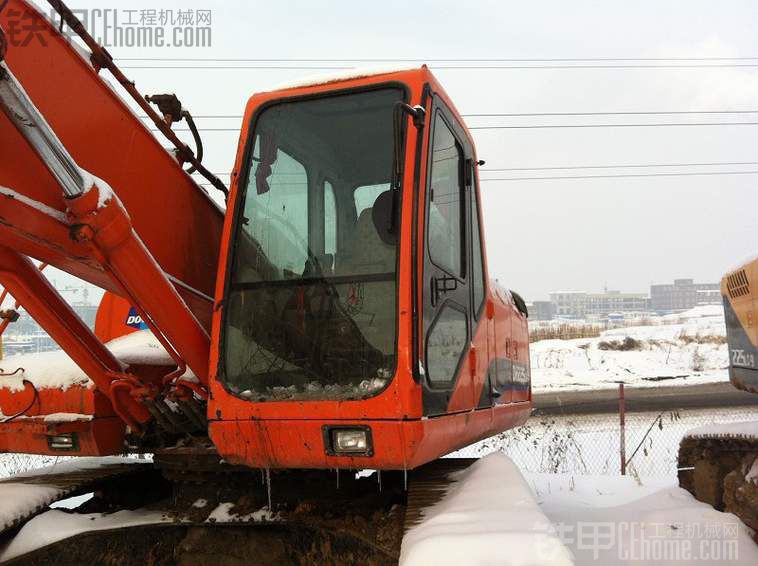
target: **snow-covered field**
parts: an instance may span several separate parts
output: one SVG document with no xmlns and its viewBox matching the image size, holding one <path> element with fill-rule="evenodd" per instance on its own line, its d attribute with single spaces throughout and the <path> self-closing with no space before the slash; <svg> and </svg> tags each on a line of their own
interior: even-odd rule
<svg viewBox="0 0 758 566">
<path fill-rule="evenodd" d="M 635 386 L 676 386 L 727 381 L 728 355 L 723 310 L 718 304 L 695 308 L 680 314 L 649 319 L 650 325 L 616 328 L 604 331 L 599 337 L 568 340 L 541 340 L 530 344 L 533 389 L 536 393 L 564 389 L 597 389 L 614 388 L 619 381 Z"/>
</svg>

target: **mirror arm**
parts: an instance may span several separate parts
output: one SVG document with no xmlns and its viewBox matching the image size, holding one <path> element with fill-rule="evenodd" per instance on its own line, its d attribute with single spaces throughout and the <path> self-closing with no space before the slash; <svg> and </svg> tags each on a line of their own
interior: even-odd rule
<svg viewBox="0 0 758 566">
<path fill-rule="evenodd" d="M 404 102 L 398 101 L 395 106 L 393 116 L 394 150 L 394 157 L 393 178 L 391 183 L 392 197 L 391 215 L 389 220 L 388 233 L 394 232 L 397 213 L 398 201 L 397 197 L 400 191 L 400 185 L 402 173 L 402 151 L 403 147 L 402 130 L 402 118 L 405 114 L 411 117 L 416 128 L 420 129 L 424 127 L 426 111 L 421 105 L 411 106 Z"/>
</svg>

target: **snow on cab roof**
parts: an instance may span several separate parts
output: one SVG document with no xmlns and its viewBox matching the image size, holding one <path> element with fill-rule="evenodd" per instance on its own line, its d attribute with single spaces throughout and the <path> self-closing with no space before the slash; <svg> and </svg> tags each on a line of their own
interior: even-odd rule
<svg viewBox="0 0 758 566">
<path fill-rule="evenodd" d="M 307 76 L 297 80 L 284 82 L 276 85 L 267 91 L 276 91 L 322 85 L 351 80 L 373 76 L 420 69 L 423 67 L 417 65 L 406 65 L 402 66 L 378 66 L 362 67 L 342 70 L 334 73 L 324 73 Z"/>
</svg>

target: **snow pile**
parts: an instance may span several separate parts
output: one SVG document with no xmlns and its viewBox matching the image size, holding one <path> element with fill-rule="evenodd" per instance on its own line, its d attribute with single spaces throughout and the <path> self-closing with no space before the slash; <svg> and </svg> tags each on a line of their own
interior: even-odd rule
<svg viewBox="0 0 758 566">
<path fill-rule="evenodd" d="M 66 423 L 75 422 L 90 421 L 94 418 L 93 415 L 80 414 L 76 413 L 52 413 L 44 416 L 43 421 L 47 423 Z"/>
<path fill-rule="evenodd" d="M 711 317 L 718 318 L 724 318 L 724 309 L 723 305 L 717 304 L 710 304 L 708 305 L 701 305 L 680 313 L 665 315 L 661 318 L 665 321 L 688 320 Z"/>
<path fill-rule="evenodd" d="M 125 510 L 110 514 L 74 514 L 58 510 L 50 510 L 28 522 L 0 553 L 0 564 L 32 551 L 65 539 L 87 532 L 116 529 L 173 522 L 172 518 L 165 512 L 140 509 L 135 511 Z"/>
<path fill-rule="evenodd" d="M 663 324 L 617 328 L 604 331 L 598 338 L 581 338 L 570 340 L 541 340 L 530 344 L 531 364 L 534 391 L 561 389 L 593 389 L 612 388 L 620 381 L 637 386 L 681 385 L 683 381 L 692 384 L 727 381 L 728 356 L 723 309 L 717 305 L 708 305 L 695 308 L 670 318 L 662 317 Z"/>
<path fill-rule="evenodd" d="M 535 565 L 552 566 L 573 564 L 571 554 L 559 540 L 551 524 L 539 508 L 528 485 L 515 465 L 505 455 L 497 453 L 484 458 L 459 474 L 444 499 L 427 511 L 422 522 L 410 530 L 403 539 L 400 564 L 404 566 L 487 565 Z"/>
<path fill-rule="evenodd" d="M 62 490 L 54 486 L 44 485 L 32 485 L 20 483 L 0 483 L 0 492 L 0 531 L 10 527 L 17 519 L 36 509 L 44 508 L 59 497 Z"/>
<path fill-rule="evenodd" d="M 729 436 L 734 437 L 758 437 L 758 420 L 754 421 L 711 424 L 691 429 L 686 436 L 695 437 Z"/>
<path fill-rule="evenodd" d="M 74 386 L 93 387 L 92 383 L 80 368 L 61 350 L 49 352 L 12 356 L 0 361 L 0 368 L 9 373 L 23 367 L 23 371 L 13 376 L 3 378 L 0 382 L 0 387 L 16 391 L 24 391 L 23 380 L 29 380 L 39 389 L 55 389 L 66 390 Z M 114 340 L 105 345 L 125 365 L 139 364 L 164 366 L 171 366 L 175 364 L 164 348 L 149 330 L 142 330 Z"/>
<path fill-rule="evenodd" d="M 265 507 L 251 513 L 240 515 L 232 511 L 237 504 L 228 502 L 219 504 L 210 514 L 207 518 L 205 522 L 214 523 L 260 522 L 272 522 L 278 520 L 278 515 Z M 196 507 L 198 502 L 194 502 Z"/>
<path fill-rule="evenodd" d="M 363 380 L 356 384 L 322 383 L 315 381 L 307 383 L 303 386 L 294 385 L 270 387 L 266 388 L 264 393 L 260 393 L 254 390 L 248 389 L 242 391 L 237 387 L 230 385 L 230 389 L 244 399 L 249 400 L 261 399 L 282 401 L 287 400 L 321 400 L 325 399 L 340 400 L 358 400 L 375 394 L 385 388 L 389 380 L 385 378 L 373 378 L 367 380 Z"/>
<path fill-rule="evenodd" d="M 644 564 L 651 565 L 728 564 L 736 566 L 753 566 L 758 563 L 758 547 L 751 539 L 751 531 L 734 515 L 717 511 L 708 505 L 695 500 L 689 492 L 678 487 L 675 478 L 668 480 L 635 479 L 629 476 L 590 476 L 527 474 L 527 480 L 532 485 L 540 506 L 560 534 L 561 539 L 570 549 L 577 565 L 632 566 Z"/>
<path fill-rule="evenodd" d="M 83 458 L 75 460 L 71 460 L 51 466 L 16 475 L 10 479 L 0 482 L 0 531 L 8 527 L 18 518 L 45 507 L 67 492 L 70 488 L 62 488 L 55 485 L 55 475 L 99 468 L 105 466 L 113 465 L 145 463 L 139 460 L 115 457 L 107 458 Z M 49 484 L 40 483 L 39 478 L 53 474 Z M 34 482 L 25 483 L 26 479 L 35 476 Z"/>
</svg>

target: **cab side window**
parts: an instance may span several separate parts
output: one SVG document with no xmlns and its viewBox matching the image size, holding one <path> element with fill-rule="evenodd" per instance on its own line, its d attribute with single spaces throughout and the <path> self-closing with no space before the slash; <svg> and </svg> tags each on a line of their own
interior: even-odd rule
<svg viewBox="0 0 758 566">
<path fill-rule="evenodd" d="M 484 298 L 485 289 L 484 282 L 483 254 L 481 232 L 481 217 L 478 200 L 478 186 L 476 182 L 473 160 L 470 165 L 472 169 L 471 174 L 472 183 L 469 191 L 470 195 L 470 209 L 472 237 L 471 240 L 472 244 L 473 275 L 472 279 L 473 295 L 473 316 L 477 319 L 480 312 Z"/>
<path fill-rule="evenodd" d="M 462 247 L 463 237 L 462 223 L 463 207 L 462 192 L 463 150 L 441 115 L 437 114 L 435 121 L 432 151 L 429 220 L 429 251 L 431 259 L 436 265 L 451 274 L 460 277 L 464 276 Z"/>
</svg>

